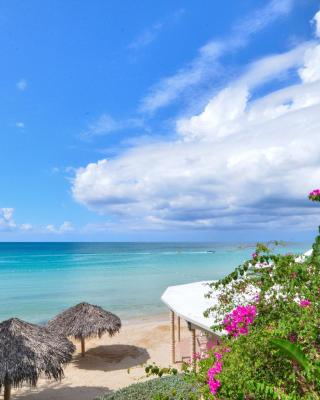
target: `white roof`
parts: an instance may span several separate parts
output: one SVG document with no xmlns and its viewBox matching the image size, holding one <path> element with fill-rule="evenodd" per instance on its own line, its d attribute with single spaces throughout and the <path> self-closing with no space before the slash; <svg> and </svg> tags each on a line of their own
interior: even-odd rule
<svg viewBox="0 0 320 400">
<path fill-rule="evenodd" d="M 207 331 L 213 332 L 217 335 L 221 336 L 226 333 L 223 331 L 212 331 L 211 326 L 221 323 L 221 316 L 216 316 L 212 311 L 207 319 L 203 314 L 208 308 L 219 305 L 219 298 L 220 290 L 216 289 L 212 290 L 208 285 L 216 281 L 202 281 L 187 284 L 168 287 L 160 299 L 173 311 L 179 316 L 185 320 Z M 247 292 L 236 296 L 237 300 L 239 304 L 249 301 L 258 294 L 257 289 L 250 285 Z M 212 292 L 210 298 L 205 297 L 208 292 Z"/>
<path fill-rule="evenodd" d="M 213 316 L 206 318 L 203 314 L 205 310 L 217 303 L 217 299 L 214 297 L 209 299 L 204 296 L 210 291 L 210 287 L 207 285 L 213 281 L 203 281 L 201 282 L 196 282 L 187 284 L 168 287 L 162 295 L 161 300 L 173 311 L 179 316 L 185 320 L 207 331 L 212 332 L 211 326 L 217 323 Z"/>
<path fill-rule="evenodd" d="M 212 314 L 207 318 L 203 316 L 204 311 L 213 306 L 218 304 L 218 297 L 219 291 L 216 291 L 216 295 L 212 295 L 209 299 L 204 296 L 212 289 L 208 285 L 215 281 L 202 281 L 187 284 L 168 287 L 162 295 L 161 299 L 168 307 L 170 309 L 183 319 L 207 331 L 214 332 L 211 328 L 213 325 L 217 324 L 217 319 Z M 251 296 L 248 294 L 244 294 L 245 299 L 250 299 L 253 295 L 259 293 L 252 286 Z M 309 257 L 312 253 L 312 249 L 303 254 Z M 220 331 L 214 333 L 221 336 L 224 333 Z"/>
</svg>

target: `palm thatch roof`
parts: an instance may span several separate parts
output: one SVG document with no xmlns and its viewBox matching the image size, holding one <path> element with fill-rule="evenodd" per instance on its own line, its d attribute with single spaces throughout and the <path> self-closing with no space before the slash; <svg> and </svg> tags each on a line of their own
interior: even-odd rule
<svg viewBox="0 0 320 400">
<path fill-rule="evenodd" d="M 63 377 L 63 373 L 62 364 L 69 362 L 72 358 L 72 354 L 75 350 L 75 346 L 68 340 L 62 336 L 54 334 L 45 328 L 25 322 L 17 318 L 13 318 L 0 323 L 0 390 L 2 386 L 12 386 L 17 387 L 25 382 L 35 387 L 40 374 L 44 373 L 46 377 L 58 380 Z"/>
<path fill-rule="evenodd" d="M 97 337 L 101 338 L 102 335 L 107 332 L 111 336 L 119 332 L 121 325 L 121 321 L 119 317 L 109 312 L 98 306 L 83 302 L 66 310 L 47 323 L 48 328 L 60 334 L 63 334 L 68 337 L 73 337 L 79 340 L 92 337 Z"/>
</svg>

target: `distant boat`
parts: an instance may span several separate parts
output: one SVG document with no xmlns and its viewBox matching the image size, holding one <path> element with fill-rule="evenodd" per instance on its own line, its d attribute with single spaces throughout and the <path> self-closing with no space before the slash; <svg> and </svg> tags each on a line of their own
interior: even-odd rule
<svg viewBox="0 0 320 400">
<path fill-rule="evenodd" d="M 207 253 L 215 253 L 217 251 L 213 250 L 207 250 Z"/>
</svg>

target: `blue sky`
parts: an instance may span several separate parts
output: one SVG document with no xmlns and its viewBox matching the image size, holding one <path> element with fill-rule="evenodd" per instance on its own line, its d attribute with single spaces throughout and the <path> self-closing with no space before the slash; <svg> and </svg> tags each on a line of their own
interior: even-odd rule
<svg viewBox="0 0 320 400">
<path fill-rule="evenodd" d="M 320 184 L 319 157 L 316 151 L 320 124 L 319 73 L 320 2 L 311 0 L 243 1 L 138 1 L 15 1 L 0 2 L 0 110 L 0 240 L 251 240 L 277 237 L 307 241 L 316 229 L 319 211 L 305 200 L 307 192 Z"/>
</svg>

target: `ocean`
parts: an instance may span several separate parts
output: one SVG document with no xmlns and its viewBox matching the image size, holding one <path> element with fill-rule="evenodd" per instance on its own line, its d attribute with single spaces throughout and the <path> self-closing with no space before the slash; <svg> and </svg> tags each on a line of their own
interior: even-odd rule
<svg viewBox="0 0 320 400">
<path fill-rule="evenodd" d="M 35 323 L 43 323 L 66 308 L 83 301 L 99 305 L 125 319 L 161 313 L 167 311 L 160 299 L 162 293 L 168 286 L 204 280 L 213 280 L 221 278 L 251 256 L 255 246 L 247 244 L 178 243 L 0 243 L 0 320 L 16 317 Z M 304 244 L 291 244 L 279 247 L 277 251 L 282 253 L 291 252 L 300 253 L 310 249 L 310 243 Z"/>
</svg>

